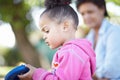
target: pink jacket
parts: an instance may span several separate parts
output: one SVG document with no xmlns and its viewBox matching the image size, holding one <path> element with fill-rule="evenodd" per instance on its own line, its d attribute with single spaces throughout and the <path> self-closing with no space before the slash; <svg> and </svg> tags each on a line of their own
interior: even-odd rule
<svg viewBox="0 0 120 80">
<path fill-rule="evenodd" d="M 75 39 L 77 40 L 73 40 L 66 43 L 55 53 L 52 64 L 52 72 L 49 72 L 41 68 L 36 69 L 33 75 L 33 80 L 92 80 L 91 76 L 92 76 L 95 71 L 96 65 L 95 53 L 94 52 L 92 48 L 90 43 L 87 40 L 83 39 Z"/>
</svg>

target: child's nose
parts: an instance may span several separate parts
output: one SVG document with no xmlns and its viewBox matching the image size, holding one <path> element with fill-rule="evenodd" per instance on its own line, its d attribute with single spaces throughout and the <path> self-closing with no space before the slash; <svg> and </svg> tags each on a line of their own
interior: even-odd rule
<svg viewBox="0 0 120 80">
<path fill-rule="evenodd" d="M 44 35 L 43 38 L 45 41 L 47 37 Z"/>
</svg>

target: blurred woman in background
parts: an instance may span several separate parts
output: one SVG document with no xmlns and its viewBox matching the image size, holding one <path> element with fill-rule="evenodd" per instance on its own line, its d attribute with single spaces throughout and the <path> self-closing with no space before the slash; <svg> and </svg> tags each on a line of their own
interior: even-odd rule
<svg viewBox="0 0 120 80">
<path fill-rule="evenodd" d="M 97 64 L 96 72 L 93 78 L 95 79 L 93 80 L 120 80 L 120 51 L 119 47 L 120 43 L 120 37 L 118 37 L 120 33 L 120 25 L 119 27 L 110 23 L 107 19 L 104 18 L 108 17 L 108 13 L 107 13 L 105 0 L 77 0 L 76 2 L 76 6 L 78 11 L 82 16 L 85 24 L 90 28 L 90 30 L 86 38 L 91 41 L 92 45 L 93 43 L 93 48 L 95 49 Z"/>
</svg>

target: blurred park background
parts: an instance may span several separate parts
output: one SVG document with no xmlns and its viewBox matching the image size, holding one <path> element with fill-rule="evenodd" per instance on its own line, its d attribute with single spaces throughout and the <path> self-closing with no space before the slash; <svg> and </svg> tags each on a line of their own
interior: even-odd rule
<svg viewBox="0 0 120 80">
<path fill-rule="evenodd" d="M 0 0 L 0 80 L 4 80 L 3 78 L 7 73 L 9 71 L 14 67 L 22 63 L 28 63 L 36 67 L 42 67 L 49 70 L 52 59 L 52 58 L 57 49 L 56 50 L 52 50 L 45 44 L 43 39 L 42 38 L 42 34 L 39 29 L 39 23 L 38 25 L 40 15 L 45 8 L 44 7 L 44 0 Z M 109 13 L 110 17 L 109 20 L 114 23 L 120 25 L 120 0 L 106 0 L 107 2 L 107 9 Z M 80 20 L 78 30 L 76 33 L 77 37 L 80 38 L 84 38 L 87 33 L 88 33 L 89 29 L 85 26 L 80 14 L 78 14 Z M 74 2 L 76 1 L 74 0 L 73 0 L 73 4 L 70 5 L 76 10 Z"/>
</svg>

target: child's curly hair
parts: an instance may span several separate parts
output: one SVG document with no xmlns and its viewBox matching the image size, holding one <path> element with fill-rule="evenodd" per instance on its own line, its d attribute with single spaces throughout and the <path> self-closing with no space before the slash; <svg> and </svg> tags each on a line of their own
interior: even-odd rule
<svg viewBox="0 0 120 80">
<path fill-rule="evenodd" d="M 42 17 L 43 14 L 47 14 L 47 16 L 51 19 L 53 20 L 51 21 L 57 21 L 55 22 L 60 23 L 67 19 L 68 20 L 72 20 L 73 24 L 73 26 L 76 30 L 79 22 L 77 13 L 75 12 L 73 8 L 69 5 L 71 2 L 71 0 L 45 0 L 45 5 L 46 9 L 41 15 Z"/>
</svg>

